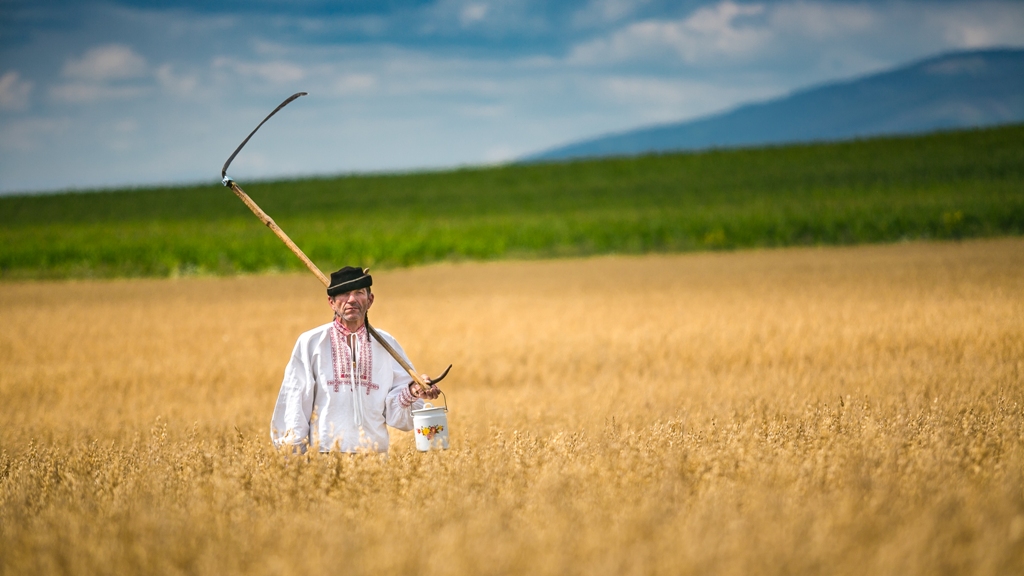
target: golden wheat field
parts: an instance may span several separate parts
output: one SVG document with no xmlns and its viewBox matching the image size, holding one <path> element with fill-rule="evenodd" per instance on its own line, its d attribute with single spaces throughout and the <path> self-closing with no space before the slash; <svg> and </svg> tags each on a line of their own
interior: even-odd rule
<svg viewBox="0 0 1024 576">
<path fill-rule="evenodd" d="M 373 323 L 397 336 L 420 370 L 435 373 L 451 362 L 456 366 L 446 382 L 452 450 L 417 454 L 410 433 L 394 432 L 390 456 L 286 456 L 272 451 L 268 427 L 282 372 L 298 333 L 330 319 L 323 289 L 311 275 L 0 284 L 0 570 L 5 574 L 894 574 L 1024 574 L 1024 239 L 967 242 L 432 266 L 375 273 Z"/>
</svg>

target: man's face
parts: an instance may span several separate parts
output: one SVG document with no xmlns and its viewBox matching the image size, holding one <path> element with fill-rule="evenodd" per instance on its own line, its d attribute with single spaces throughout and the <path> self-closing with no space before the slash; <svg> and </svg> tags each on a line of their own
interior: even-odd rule
<svg viewBox="0 0 1024 576">
<path fill-rule="evenodd" d="M 373 303 L 373 294 L 366 288 L 349 291 L 329 298 L 330 305 L 337 315 L 346 323 L 359 322 L 363 320 L 367 311 Z"/>
</svg>

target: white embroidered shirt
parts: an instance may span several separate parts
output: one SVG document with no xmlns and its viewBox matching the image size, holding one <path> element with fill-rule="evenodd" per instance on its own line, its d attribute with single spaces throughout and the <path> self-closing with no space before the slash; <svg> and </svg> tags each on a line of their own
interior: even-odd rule
<svg viewBox="0 0 1024 576">
<path fill-rule="evenodd" d="M 287 366 L 271 424 L 271 439 L 276 447 L 293 446 L 303 451 L 315 445 L 321 451 L 359 452 L 364 451 L 387 452 L 389 445 L 388 426 L 407 431 L 412 429 L 413 422 L 411 411 L 423 407 L 423 402 L 414 398 L 408 388 L 412 379 L 378 342 L 368 337 L 364 326 L 356 334 L 356 366 L 353 372 L 348 332 L 338 324 L 331 322 L 300 335 Z M 400 345 L 386 332 L 378 330 L 382 337 L 408 361 Z"/>
</svg>

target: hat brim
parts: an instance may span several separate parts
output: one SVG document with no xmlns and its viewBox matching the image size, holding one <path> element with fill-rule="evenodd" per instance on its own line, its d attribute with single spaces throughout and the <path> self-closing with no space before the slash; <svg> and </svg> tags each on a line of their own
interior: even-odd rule
<svg viewBox="0 0 1024 576">
<path fill-rule="evenodd" d="M 366 288 L 372 286 L 372 277 L 368 274 L 363 274 L 365 275 L 332 285 L 327 288 L 327 294 L 330 296 L 334 296 L 362 288 Z"/>
</svg>

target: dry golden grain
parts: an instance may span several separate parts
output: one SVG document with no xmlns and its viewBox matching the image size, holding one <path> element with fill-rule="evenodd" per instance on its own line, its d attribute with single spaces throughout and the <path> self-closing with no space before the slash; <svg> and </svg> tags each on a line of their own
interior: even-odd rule
<svg viewBox="0 0 1024 576">
<path fill-rule="evenodd" d="M 310 275 L 0 284 L 0 573 L 129 574 L 382 574 L 1020 574 L 1024 563 L 1024 240 L 1008 240 L 481 264 L 447 264 L 375 274 L 374 324 L 394 334 L 423 371 L 434 373 L 450 362 L 456 365 L 445 386 L 451 406 L 452 450 L 418 454 L 408 433 L 395 432 L 390 457 L 285 457 L 271 450 L 267 427 L 284 365 L 298 334 L 331 318 L 321 287 Z"/>
</svg>

